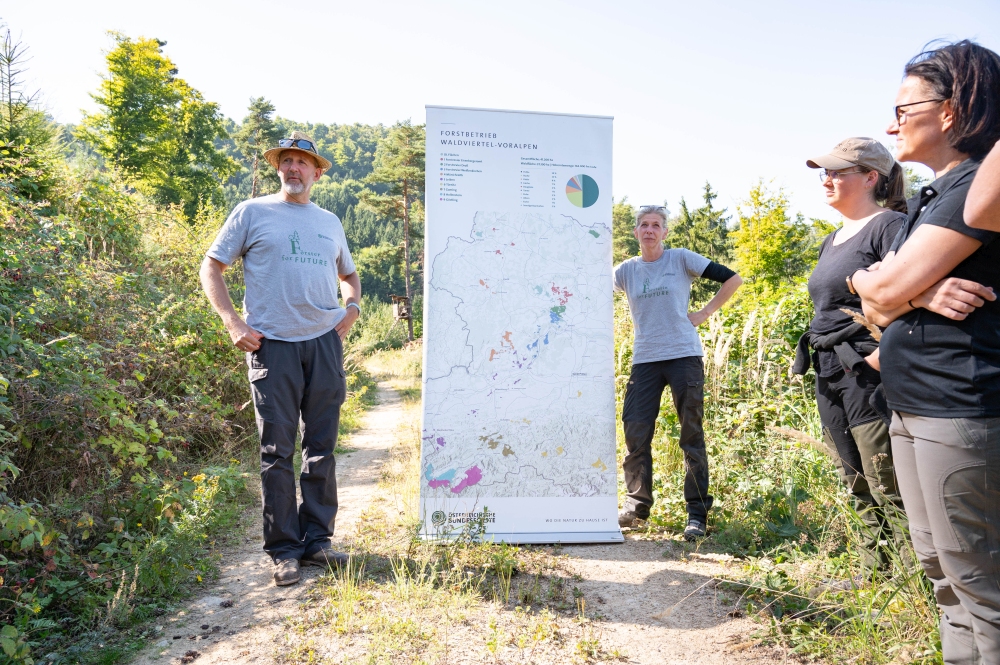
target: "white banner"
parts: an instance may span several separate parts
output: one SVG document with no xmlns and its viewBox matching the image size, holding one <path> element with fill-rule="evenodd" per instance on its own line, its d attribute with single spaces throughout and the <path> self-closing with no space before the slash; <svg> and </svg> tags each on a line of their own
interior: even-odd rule
<svg viewBox="0 0 1000 665">
<path fill-rule="evenodd" d="M 427 113 L 423 411 L 421 477 L 423 537 L 455 537 L 468 528 L 509 543 L 622 541 L 617 521 L 612 282 L 612 118 L 428 106 Z"/>
</svg>

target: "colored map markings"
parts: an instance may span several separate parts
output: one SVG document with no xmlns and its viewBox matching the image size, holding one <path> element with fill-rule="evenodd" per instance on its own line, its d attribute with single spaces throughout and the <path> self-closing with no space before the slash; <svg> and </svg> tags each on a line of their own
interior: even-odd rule
<svg viewBox="0 0 1000 665">
<path fill-rule="evenodd" d="M 591 177 L 585 174 L 581 174 L 571 178 L 567 183 L 566 188 L 566 196 L 572 205 L 582 208 L 591 207 L 599 199 L 599 188 L 595 180 Z"/>
</svg>

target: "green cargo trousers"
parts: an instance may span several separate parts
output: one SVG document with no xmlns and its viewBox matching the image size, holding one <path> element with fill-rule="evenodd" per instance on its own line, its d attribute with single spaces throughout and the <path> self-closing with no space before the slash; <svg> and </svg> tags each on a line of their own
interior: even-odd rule
<svg viewBox="0 0 1000 665">
<path fill-rule="evenodd" d="M 841 372 L 829 377 L 817 376 L 816 381 L 818 409 L 821 417 L 824 439 L 842 481 L 851 494 L 854 508 L 862 522 L 860 550 L 862 564 L 867 571 L 889 569 L 893 556 L 891 542 L 898 553 L 908 550 L 905 512 L 898 492 L 888 428 L 868 402 L 881 381 L 880 373 L 864 363 L 859 371 Z"/>
</svg>

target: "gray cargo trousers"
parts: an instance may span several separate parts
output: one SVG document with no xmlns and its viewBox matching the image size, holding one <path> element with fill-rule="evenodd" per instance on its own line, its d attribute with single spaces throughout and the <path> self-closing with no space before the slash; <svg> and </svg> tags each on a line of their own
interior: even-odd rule
<svg viewBox="0 0 1000 665">
<path fill-rule="evenodd" d="M 940 631 L 944 664 L 950 665 L 1000 664 L 1000 418 L 950 419 L 930 418 L 895 412 L 890 427 L 893 455 L 899 488 L 907 511 L 913 546 L 927 576 L 932 583 L 941 614 Z"/>
<path fill-rule="evenodd" d="M 332 330 L 319 337 L 298 343 L 264 339 L 258 350 L 247 354 L 252 395 L 260 438 L 264 549 L 275 562 L 288 559 L 300 559 L 329 546 L 338 507 L 334 452 L 337 440 L 341 406 L 346 396 L 346 379 L 343 367 L 343 345 L 336 331 Z M 297 501 L 293 464 L 296 436 L 301 429 L 302 439 L 302 459 L 300 475 L 301 503 Z"/>
</svg>

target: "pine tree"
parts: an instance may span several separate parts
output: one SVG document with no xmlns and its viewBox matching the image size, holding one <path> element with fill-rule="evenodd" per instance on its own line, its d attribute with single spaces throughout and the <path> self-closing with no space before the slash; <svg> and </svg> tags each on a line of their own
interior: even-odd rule
<svg viewBox="0 0 1000 665">
<path fill-rule="evenodd" d="M 411 239 L 413 223 L 419 220 L 422 215 L 422 204 L 425 187 L 425 131 L 423 125 L 414 126 L 408 120 L 393 126 L 386 137 L 379 142 L 375 157 L 375 168 L 365 180 L 368 184 L 388 186 L 385 195 L 369 190 L 364 191 L 360 196 L 363 207 L 375 211 L 380 217 L 403 221 L 403 258 L 406 295 L 412 304 L 411 267 Z M 413 341 L 413 318 L 408 321 L 408 340 Z"/>
<path fill-rule="evenodd" d="M 260 190 L 260 182 L 263 178 L 272 179 L 276 176 L 268 163 L 261 164 L 262 153 L 269 147 L 273 147 L 280 136 L 279 128 L 272 118 L 275 111 L 274 105 L 263 97 L 251 98 L 247 116 L 243 121 L 242 125 L 233 137 L 239 150 L 251 164 L 252 181 L 250 198 L 255 198 Z M 268 175 L 261 177 L 261 171 Z"/>
<path fill-rule="evenodd" d="M 704 205 L 692 211 L 688 207 L 685 200 L 681 199 L 679 215 L 671 224 L 668 245 L 678 247 L 684 247 L 700 254 L 718 263 L 725 264 L 733 258 L 728 225 L 730 217 L 726 215 L 726 209 L 714 209 L 713 204 L 718 194 L 712 190 L 710 184 L 706 181 L 703 196 Z"/>
</svg>

